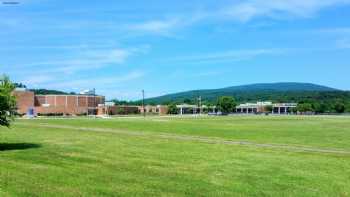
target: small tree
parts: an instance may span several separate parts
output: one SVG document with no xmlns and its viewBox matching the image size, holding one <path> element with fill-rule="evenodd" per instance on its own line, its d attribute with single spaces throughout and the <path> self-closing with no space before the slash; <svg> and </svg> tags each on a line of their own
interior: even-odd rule
<svg viewBox="0 0 350 197">
<path fill-rule="evenodd" d="M 126 111 L 124 107 L 119 107 L 118 105 L 116 112 L 118 115 L 125 115 L 126 113 Z"/>
<path fill-rule="evenodd" d="M 268 105 L 264 107 L 264 111 L 268 113 L 271 113 L 273 109 L 273 106 L 272 105 Z"/>
<path fill-rule="evenodd" d="M 5 126 L 9 127 L 10 125 L 11 120 L 13 120 L 13 115 L 15 114 L 15 110 L 16 106 L 15 98 L 12 94 L 12 90 L 13 91 L 15 87 L 11 82 L 7 76 L 3 76 L 1 77 L 0 78 L 0 126 Z"/>
<path fill-rule="evenodd" d="M 177 108 L 175 103 L 172 103 L 168 105 L 168 114 L 177 114 L 178 112 Z"/>
<path fill-rule="evenodd" d="M 233 112 L 236 106 L 236 103 L 233 97 L 227 96 L 223 96 L 218 99 L 218 101 L 217 105 L 220 111 L 224 113 L 228 113 Z"/>
</svg>

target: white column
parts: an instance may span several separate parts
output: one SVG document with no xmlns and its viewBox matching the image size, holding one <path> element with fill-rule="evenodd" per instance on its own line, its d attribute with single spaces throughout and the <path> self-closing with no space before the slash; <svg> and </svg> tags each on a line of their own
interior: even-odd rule
<svg viewBox="0 0 350 197">
<path fill-rule="evenodd" d="M 281 114 L 281 109 L 282 108 L 278 107 L 278 114 Z"/>
</svg>

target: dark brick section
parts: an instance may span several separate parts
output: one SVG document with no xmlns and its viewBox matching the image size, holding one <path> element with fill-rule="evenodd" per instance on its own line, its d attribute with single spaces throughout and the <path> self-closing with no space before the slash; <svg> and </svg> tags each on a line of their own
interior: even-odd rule
<svg viewBox="0 0 350 197">
<path fill-rule="evenodd" d="M 30 108 L 33 108 L 35 103 L 34 100 L 34 93 L 29 91 L 14 91 L 13 94 L 16 98 L 16 101 L 17 113 L 22 114 L 26 114 Z"/>
<path fill-rule="evenodd" d="M 99 106 L 98 109 L 97 114 L 100 115 L 124 115 L 135 114 L 139 114 L 139 107 L 137 106 Z"/>
</svg>

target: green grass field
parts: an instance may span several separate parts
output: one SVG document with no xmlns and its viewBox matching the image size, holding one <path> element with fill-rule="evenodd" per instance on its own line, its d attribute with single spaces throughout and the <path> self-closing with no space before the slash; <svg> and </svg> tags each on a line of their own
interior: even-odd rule
<svg viewBox="0 0 350 197">
<path fill-rule="evenodd" d="M 231 117 L 171 118 L 167 117 L 95 119 L 51 119 L 17 120 L 11 129 L 0 128 L 0 196 L 154 196 L 350 196 L 350 117 L 256 116 L 238 116 Z"/>
</svg>

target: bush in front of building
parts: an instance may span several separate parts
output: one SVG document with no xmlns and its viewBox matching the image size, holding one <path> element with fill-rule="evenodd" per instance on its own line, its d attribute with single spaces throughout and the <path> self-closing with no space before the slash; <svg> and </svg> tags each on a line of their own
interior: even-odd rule
<svg viewBox="0 0 350 197">
<path fill-rule="evenodd" d="M 62 116 L 65 114 L 63 113 L 38 113 L 37 116 L 46 116 L 50 117 L 57 116 Z"/>
</svg>

